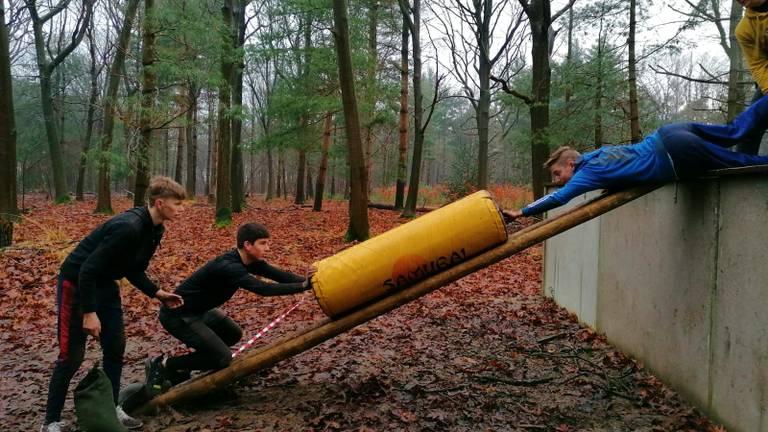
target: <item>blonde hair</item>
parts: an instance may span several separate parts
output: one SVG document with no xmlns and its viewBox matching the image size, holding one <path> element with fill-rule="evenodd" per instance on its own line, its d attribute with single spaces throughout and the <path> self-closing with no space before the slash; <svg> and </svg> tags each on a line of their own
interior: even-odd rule
<svg viewBox="0 0 768 432">
<path fill-rule="evenodd" d="M 170 178 L 165 176 L 156 176 L 151 179 L 147 191 L 147 195 L 150 207 L 154 206 L 155 200 L 166 198 L 172 198 L 182 200 L 186 198 L 186 191 L 181 185 Z"/>
<path fill-rule="evenodd" d="M 544 164 L 544 168 L 550 169 L 553 165 L 567 162 L 571 160 L 577 160 L 581 155 L 579 152 L 568 146 L 562 146 L 551 154 L 549 158 Z"/>
</svg>

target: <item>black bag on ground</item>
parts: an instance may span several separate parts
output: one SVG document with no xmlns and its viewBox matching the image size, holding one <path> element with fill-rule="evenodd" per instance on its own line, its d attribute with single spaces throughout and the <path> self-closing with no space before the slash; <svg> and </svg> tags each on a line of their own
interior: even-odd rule
<svg viewBox="0 0 768 432">
<path fill-rule="evenodd" d="M 127 432 L 126 428 L 118 420 L 112 392 L 111 382 L 102 369 L 98 367 L 98 362 L 79 383 L 74 391 L 75 410 L 78 428 L 84 432 Z"/>
</svg>

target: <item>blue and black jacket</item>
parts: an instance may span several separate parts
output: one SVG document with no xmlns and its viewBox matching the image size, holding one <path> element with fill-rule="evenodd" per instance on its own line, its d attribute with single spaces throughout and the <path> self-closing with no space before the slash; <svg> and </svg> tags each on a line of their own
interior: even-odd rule
<svg viewBox="0 0 768 432">
<path fill-rule="evenodd" d="M 630 145 L 608 146 L 585 154 L 577 159 L 573 177 L 560 189 L 539 199 L 522 209 L 523 216 L 529 216 L 539 214 L 565 204 L 577 196 L 596 189 L 619 189 L 645 183 L 659 182 L 664 183 L 675 179 L 675 172 L 670 156 L 656 133 L 647 137 L 639 143 Z"/>
</svg>

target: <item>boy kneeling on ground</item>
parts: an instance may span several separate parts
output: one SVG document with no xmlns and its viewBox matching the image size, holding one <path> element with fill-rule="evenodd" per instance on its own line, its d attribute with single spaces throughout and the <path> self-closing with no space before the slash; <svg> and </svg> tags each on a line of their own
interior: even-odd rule
<svg viewBox="0 0 768 432">
<path fill-rule="evenodd" d="M 180 356 L 170 357 L 163 355 L 148 359 L 145 363 L 147 389 L 155 396 L 164 390 L 166 380 L 173 385 L 188 379 L 192 370 L 218 370 L 229 366 L 232 359 L 231 347 L 242 338 L 243 332 L 239 325 L 218 308 L 232 297 L 239 287 L 263 296 L 292 295 L 311 289 L 310 277 L 314 271 L 310 269 L 305 277 L 275 268 L 263 260 L 269 249 L 269 233 L 262 224 L 248 223 L 239 227 L 237 234 L 237 247 L 211 260 L 180 284 L 174 293 L 182 297 L 184 302 L 183 306 L 173 309 L 164 307 L 160 309 L 159 318 L 162 325 L 170 334 L 183 342 L 194 351 Z M 278 283 L 269 283 L 256 279 L 253 275 L 265 277 Z"/>
</svg>

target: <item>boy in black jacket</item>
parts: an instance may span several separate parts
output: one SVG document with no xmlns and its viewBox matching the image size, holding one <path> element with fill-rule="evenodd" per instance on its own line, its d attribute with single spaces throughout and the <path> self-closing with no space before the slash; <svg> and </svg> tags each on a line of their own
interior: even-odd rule
<svg viewBox="0 0 768 432">
<path fill-rule="evenodd" d="M 191 370 L 218 370 L 228 366 L 232 358 L 231 347 L 241 339 L 243 333 L 240 326 L 218 308 L 232 297 L 239 287 L 263 296 L 290 295 L 310 290 L 311 269 L 307 278 L 274 268 L 262 259 L 269 250 L 269 233 L 264 226 L 254 223 L 248 223 L 239 227 L 237 234 L 237 247 L 211 260 L 185 280 L 174 292 L 183 298 L 184 305 L 175 309 L 161 307 L 159 314 L 160 322 L 167 331 L 195 351 L 176 357 L 160 356 L 146 360 L 147 388 L 155 394 L 161 393 L 165 380 L 175 383 L 188 376 Z M 258 280 L 254 275 L 265 277 L 278 283 L 269 283 Z"/>
<path fill-rule="evenodd" d="M 181 209 L 185 193 L 183 187 L 167 177 L 156 177 L 151 181 L 147 191 L 150 206 L 133 208 L 108 220 L 90 233 L 68 256 L 60 268 L 57 291 L 58 337 L 60 352 L 55 363 L 49 387 L 45 420 L 42 432 L 60 432 L 62 425 L 60 418 L 70 381 L 79 368 L 84 358 L 87 335 L 98 338 L 102 347 L 104 371 L 111 381 L 114 399 L 117 404 L 125 345 L 125 335 L 119 287 L 116 281 L 124 277 L 149 297 L 158 298 L 166 307 L 175 308 L 183 303 L 181 297 L 158 288 L 144 273 L 163 235 L 165 221 L 174 220 Z M 141 427 L 141 422 L 130 417 L 118 406 L 117 415 L 122 424 L 129 428 Z"/>
</svg>

